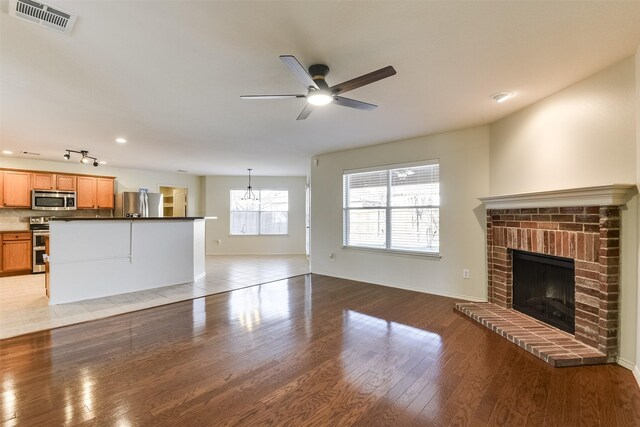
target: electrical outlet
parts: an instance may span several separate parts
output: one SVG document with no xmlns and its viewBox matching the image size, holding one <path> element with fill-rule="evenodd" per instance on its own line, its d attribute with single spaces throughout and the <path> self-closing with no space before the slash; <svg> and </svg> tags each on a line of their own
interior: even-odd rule
<svg viewBox="0 0 640 427">
<path fill-rule="evenodd" d="M 335 253 L 330 253 L 329 258 L 332 261 L 336 260 L 335 259 Z"/>
<path fill-rule="evenodd" d="M 463 278 L 465 279 L 469 279 L 470 277 L 470 270 L 468 269 L 463 269 Z"/>
<path fill-rule="evenodd" d="M 222 242 L 219 238 L 217 241 L 216 239 L 216 243 L 219 245 L 223 243 Z"/>
</svg>

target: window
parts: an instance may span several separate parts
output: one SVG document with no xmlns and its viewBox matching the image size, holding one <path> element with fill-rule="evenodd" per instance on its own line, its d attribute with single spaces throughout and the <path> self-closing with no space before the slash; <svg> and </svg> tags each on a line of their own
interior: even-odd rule
<svg viewBox="0 0 640 427">
<path fill-rule="evenodd" d="M 395 165 L 389 168 L 363 171 L 346 171 L 343 176 L 343 245 L 350 247 L 378 248 L 377 249 L 435 254 L 439 253 L 439 165 L 437 161 L 406 165 Z"/>
<path fill-rule="evenodd" d="M 246 189 L 241 190 L 230 190 L 230 235 L 282 235 L 288 233 L 288 190 L 276 190 L 270 189 L 254 190 L 257 200 L 241 200 L 246 193 Z"/>
</svg>

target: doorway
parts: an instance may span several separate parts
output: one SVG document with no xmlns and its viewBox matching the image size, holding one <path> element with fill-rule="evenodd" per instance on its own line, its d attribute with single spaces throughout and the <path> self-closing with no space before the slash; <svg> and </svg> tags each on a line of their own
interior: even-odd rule
<svg viewBox="0 0 640 427">
<path fill-rule="evenodd" d="M 163 196 L 163 217 L 186 217 L 188 210 L 188 199 L 187 188 L 183 187 L 167 186 L 159 186 L 159 191 Z"/>
</svg>

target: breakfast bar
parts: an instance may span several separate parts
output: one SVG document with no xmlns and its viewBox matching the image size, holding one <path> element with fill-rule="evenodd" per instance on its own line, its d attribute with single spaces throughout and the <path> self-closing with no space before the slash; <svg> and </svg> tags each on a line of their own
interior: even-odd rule
<svg viewBox="0 0 640 427">
<path fill-rule="evenodd" d="M 50 304 L 59 304 L 191 282 L 205 276 L 204 217 L 163 217 L 157 218 L 52 218 L 50 224 L 49 280 Z"/>
</svg>

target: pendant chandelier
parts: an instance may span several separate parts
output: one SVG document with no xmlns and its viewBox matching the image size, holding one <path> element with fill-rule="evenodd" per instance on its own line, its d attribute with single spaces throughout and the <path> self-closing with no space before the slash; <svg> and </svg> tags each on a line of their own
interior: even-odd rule
<svg viewBox="0 0 640 427">
<path fill-rule="evenodd" d="M 252 169 L 248 167 L 248 185 L 247 190 L 243 197 L 242 196 L 242 200 L 257 200 L 257 198 L 255 194 L 252 189 L 251 182 L 251 173 Z"/>
</svg>

